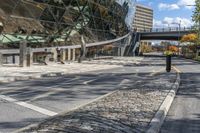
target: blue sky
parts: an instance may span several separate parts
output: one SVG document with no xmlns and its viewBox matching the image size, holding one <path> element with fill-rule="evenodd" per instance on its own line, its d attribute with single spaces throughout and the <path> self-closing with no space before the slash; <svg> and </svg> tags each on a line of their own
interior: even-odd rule
<svg viewBox="0 0 200 133">
<path fill-rule="evenodd" d="M 181 26 L 184 27 L 184 26 L 187 27 L 192 25 L 192 18 L 191 18 L 194 7 L 186 5 L 193 5 L 195 4 L 195 0 L 137 0 L 138 3 L 149 6 L 154 9 L 154 27 L 165 27 L 169 25 L 169 26 L 174 27 L 178 25 L 172 23 L 181 23 Z"/>
</svg>

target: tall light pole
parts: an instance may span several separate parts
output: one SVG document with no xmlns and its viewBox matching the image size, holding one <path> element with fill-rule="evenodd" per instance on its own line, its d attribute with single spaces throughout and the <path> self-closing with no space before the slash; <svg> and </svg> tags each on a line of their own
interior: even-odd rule
<svg viewBox="0 0 200 133">
<path fill-rule="evenodd" d="M 167 24 L 169 31 L 170 29 L 170 23 L 165 21 L 163 21 L 163 23 L 164 25 Z M 166 26 L 164 26 L 164 27 L 165 27 Z"/>
</svg>

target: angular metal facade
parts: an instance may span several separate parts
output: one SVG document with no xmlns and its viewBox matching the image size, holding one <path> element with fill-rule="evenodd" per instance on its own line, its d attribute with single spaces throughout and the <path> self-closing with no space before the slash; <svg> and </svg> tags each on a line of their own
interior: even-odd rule
<svg viewBox="0 0 200 133">
<path fill-rule="evenodd" d="M 73 45 L 81 43 L 81 37 L 83 37 L 85 42 L 88 43 L 97 42 L 115 39 L 125 35 L 129 33 L 133 18 L 135 10 L 135 0 L 0 0 L 1 4 L 0 6 L 1 12 L 1 16 L 0 20 L 4 24 L 2 35 L 0 36 L 5 36 L 0 38 L 3 42 L 5 38 L 13 37 L 14 36 L 16 40 L 20 40 L 20 37 L 27 40 L 31 43 L 41 43 L 51 45 Z"/>
</svg>

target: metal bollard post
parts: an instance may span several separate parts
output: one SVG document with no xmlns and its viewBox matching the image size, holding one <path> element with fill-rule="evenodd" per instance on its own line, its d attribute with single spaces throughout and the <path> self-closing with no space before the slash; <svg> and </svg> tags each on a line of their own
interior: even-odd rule
<svg viewBox="0 0 200 133">
<path fill-rule="evenodd" d="M 167 55 L 166 58 L 166 71 L 169 72 L 171 71 L 171 55 Z"/>
</svg>

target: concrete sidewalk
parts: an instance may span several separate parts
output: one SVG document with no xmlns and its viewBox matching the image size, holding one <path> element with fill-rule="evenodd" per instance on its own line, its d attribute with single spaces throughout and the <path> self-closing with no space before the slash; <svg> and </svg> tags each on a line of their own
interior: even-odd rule
<svg viewBox="0 0 200 133">
<path fill-rule="evenodd" d="M 34 65 L 30 67 L 23 67 L 25 68 L 14 66 L 8 65 L 4 65 L 0 70 L 0 82 L 8 82 L 20 80 L 26 80 L 35 78 L 48 77 L 55 76 L 59 76 L 67 74 L 75 74 L 88 72 L 95 71 L 103 70 L 108 69 L 112 69 L 122 67 L 125 65 L 135 65 L 140 63 L 143 59 L 144 58 L 132 57 L 127 58 L 121 57 L 113 57 L 113 59 L 105 60 L 98 60 L 84 61 L 81 63 L 73 62 L 69 62 L 65 64 L 52 63 L 46 66 L 44 65 Z"/>
<path fill-rule="evenodd" d="M 111 69 L 121 67 L 120 65 L 115 65 L 97 64 L 99 65 L 94 64 L 78 63 L 72 62 L 74 63 L 62 64 L 57 64 L 55 63 L 50 65 L 44 66 L 39 66 L 23 67 L 25 68 L 7 66 L 1 67 L 0 72 L 0 82 L 9 82 L 19 80 L 25 80 L 34 78 L 38 78 L 50 76 L 60 76 L 66 74 L 74 74 L 100 70 Z"/>
</svg>

